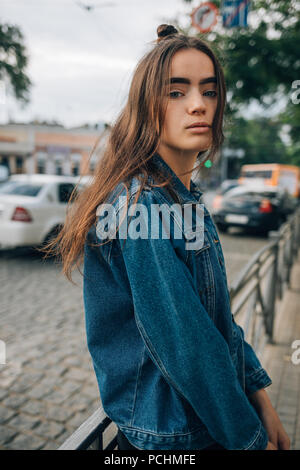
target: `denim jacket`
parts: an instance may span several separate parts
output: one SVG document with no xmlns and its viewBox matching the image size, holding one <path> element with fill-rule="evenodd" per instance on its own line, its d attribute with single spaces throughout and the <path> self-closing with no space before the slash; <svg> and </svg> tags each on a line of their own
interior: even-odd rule
<svg viewBox="0 0 300 470">
<path fill-rule="evenodd" d="M 138 238 L 128 237 L 125 241 L 118 235 L 108 243 L 98 247 L 91 247 L 89 243 L 101 243 L 95 225 L 90 229 L 85 243 L 84 266 L 84 300 L 87 341 L 99 387 L 103 409 L 136 448 L 150 450 L 201 449 L 216 443 L 227 449 L 261 450 L 266 448 L 268 440 L 266 431 L 248 398 L 250 394 L 271 384 L 271 380 L 261 365 L 252 348 L 245 340 L 242 328 L 237 325 L 231 312 L 224 259 L 217 231 L 208 210 L 204 208 L 204 239 L 201 247 L 195 250 L 186 248 L 187 227 L 182 224 L 182 237 L 174 237 L 174 229 L 168 238 Z M 168 174 L 171 174 L 174 187 L 182 205 L 192 203 L 199 204 L 202 194 L 192 181 L 190 192 L 159 154 L 155 154 L 152 161 Z M 138 200 L 150 211 L 152 204 L 164 204 L 168 209 L 175 202 L 164 188 L 145 187 Z M 136 178 L 132 178 L 130 189 L 130 202 L 134 199 L 140 183 Z M 121 212 L 125 197 L 112 202 L 117 214 Z M 178 221 L 177 215 L 171 214 L 173 229 Z M 197 217 L 192 219 L 193 229 L 197 231 Z"/>
</svg>

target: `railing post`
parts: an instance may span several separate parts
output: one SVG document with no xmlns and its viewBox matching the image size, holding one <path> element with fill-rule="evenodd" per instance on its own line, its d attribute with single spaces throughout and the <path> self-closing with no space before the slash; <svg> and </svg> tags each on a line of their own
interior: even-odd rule
<svg viewBox="0 0 300 470">
<path fill-rule="evenodd" d="M 290 237 L 288 241 L 289 245 L 288 246 L 287 265 L 287 286 L 289 290 L 291 286 L 291 270 L 293 262 L 293 240 L 292 236 L 293 230 L 293 226 L 291 225 Z"/>
<path fill-rule="evenodd" d="M 277 231 L 274 233 L 270 234 L 270 238 L 276 239 L 276 243 L 273 247 L 274 260 L 273 265 L 272 274 L 270 284 L 270 296 L 267 301 L 267 315 L 265 320 L 266 328 L 266 332 L 269 338 L 269 342 L 274 345 L 274 324 L 276 305 L 277 292 L 278 278 L 278 267 L 279 245 L 279 241 L 280 239 Z"/>
<path fill-rule="evenodd" d="M 300 243 L 300 206 L 297 210 L 296 215 L 293 220 L 293 231 L 292 229 L 293 237 L 293 259 L 294 257 L 296 258 L 298 254 L 298 251 Z"/>
<path fill-rule="evenodd" d="M 99 433 L 95 440 L 93 442 L 90 446 L 89 449 L 92 450 L 103 450 L 103 440 L 102 433 Z"/>
</svg>

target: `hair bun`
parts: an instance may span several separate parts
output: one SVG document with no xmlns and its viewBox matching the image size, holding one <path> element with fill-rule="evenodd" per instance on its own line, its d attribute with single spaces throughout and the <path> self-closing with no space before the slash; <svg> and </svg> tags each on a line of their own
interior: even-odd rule
<svg viewBox="0 0 300 470">
<path fill-rule="evenodd" d="M 170 35 L 174 35 L 174 34 L 178 33 L 178 31 L 174 26 L 166 24 L 161 24 L 163 25 L 158 26 L 157 31 L 157 35 L 158 37 L 157 42 L 161 41 L 161 40 Z"/>
</svg>

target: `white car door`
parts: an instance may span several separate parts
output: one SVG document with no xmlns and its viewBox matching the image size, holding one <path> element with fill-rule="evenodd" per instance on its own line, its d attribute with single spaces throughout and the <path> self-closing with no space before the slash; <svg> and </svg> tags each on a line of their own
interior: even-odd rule
<svg viewBox="0 0 300 470">
<path fill-rule="evenodd" d="M 42 243 L 46 237 L 53 229 L 59 225 L 63 225 L 65 220 L 67 204 L 71 193 L 74 188 L 74 184 L 70 182 L 55 182 L 48 185 L 43 192 L 43 196 L 36 215 L 38 217 L 41 228 L 40 233 L 40 238 L 39 243 Z"/>
</svg>

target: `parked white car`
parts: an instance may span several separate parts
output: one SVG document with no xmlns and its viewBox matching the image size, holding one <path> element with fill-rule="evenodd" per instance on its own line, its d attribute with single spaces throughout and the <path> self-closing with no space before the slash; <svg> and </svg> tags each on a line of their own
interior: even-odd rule
<svg viewBox="0 0 300 470">
<path fill-rule="evenodd" d="M 65 220 L 67 204 L 71 194 L 78 180 L 78 177 L 38 174 L 32 175 L 12 175 L 9 180 L 0 187 L 0 249 L 10 249 L 19 247 L 40 245 L 51 237 L 60 230 L 63 225 Z"/>
</svg>

